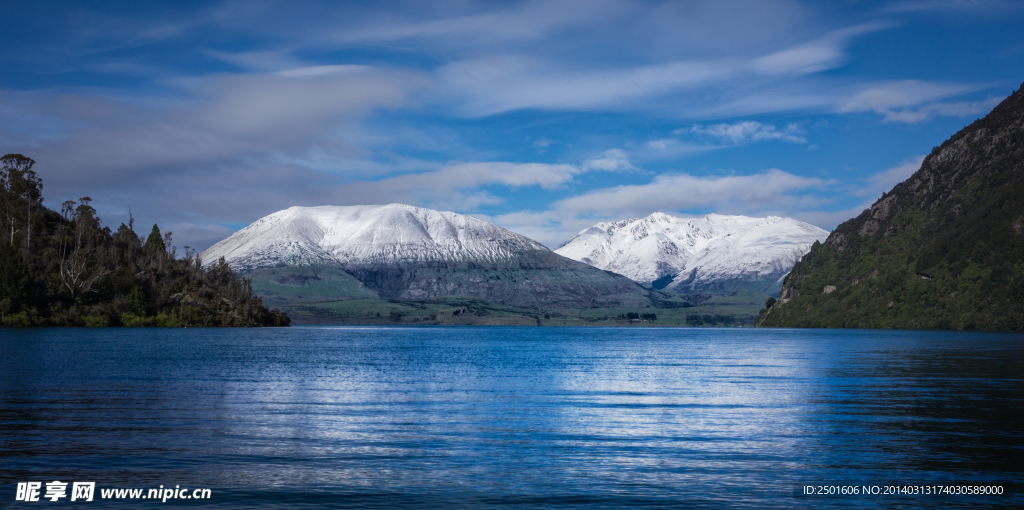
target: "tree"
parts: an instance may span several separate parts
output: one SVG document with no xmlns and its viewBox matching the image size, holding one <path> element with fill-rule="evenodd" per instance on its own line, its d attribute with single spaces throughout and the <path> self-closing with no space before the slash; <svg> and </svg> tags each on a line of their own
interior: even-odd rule
<svg viewBox="0 0 1024 510">
<path fill-rule="evenodd" d="M 134 286 L 127 297 L 126 303 L 126 307 L 127 312 L 140 317 L 145 317 L 146 301 L 143 291 L 140 286 Z"/>
<path fill-rule="evenodd" d="M 27 254 L 31 247 L 31 230 L 32 218 L 36 210 L 42 201 L 42 181 L 32 169 L 35 161 L 19 154 L 6 154 L 0 161 L 0 207 L 4 208 L 0 212 L 5 234 L 9 231 L 9 243 L 14 244 L 14 235 L 21 230 L 18 226 L 23 226 L 25 233 L 25 250 Z"/>
<path fill-rule="evenodd" d="M 147 249 L 153 252 L 166 252 L 166 247 L 157 224 L 154 224 L 151 232 L 148 237 L 145 245 Z"/>
<path fill-rule="evenodd" d="M 109 274 L 112 270 L 105 270 L 97 261 L 94 252 L 95 237 L 103 235 L 99 229 L 100 223 L 95 211 L 89 204 L 93 200 L 89 197 L 81 197 L 77 206 L 72 209 L 71 216 L 70 235 L 65 233 L 62 237 L 59 266 L 60 276 L 62 281 L 73 297 L 77 297 L 90 291 L 94 283 L 104 275 Z M 70 209 L 72 204 L 65 202 L 65 206 Z M 62 232 L 66 230 L 62 227 Z"/>
<path fill-rule="evenodd" d="M 25 302 L 29 280 L 29 274 L 20 252 L 11 244 L 0 242 L 0 300 L 7 303 L 0 311 L 0 315 L 6 314 L 10 309 L 16 310 Z"/>
</svg>

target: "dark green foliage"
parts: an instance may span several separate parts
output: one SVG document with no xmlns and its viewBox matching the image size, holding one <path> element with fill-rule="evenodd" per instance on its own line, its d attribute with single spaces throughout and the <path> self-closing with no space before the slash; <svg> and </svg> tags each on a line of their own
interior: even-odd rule
<svg viewBox="0 0 1024 510">
<path fill-rule="evenodd" d="M 29 280 L 28 272 L 20 253 L 14 246 L 8 243 L 0 242 L 0 319 L 8 314 L 18 312 L 21 304 L 26 298 Z"/>
<path fill-rule="evenodd" d="M 935 149 L 911 178 L 895 187 L 861 215 L 840 225 L 823 245 L 817 245 L 793 269 L 785 283 L 780 302 L 767 307 L 758 323 L 762 325 L 796 327 L 924 328 L 955 329 L 1024 329 L 1024 154 L 1024 89 L 1017 91 L 984 118 L 975 122 Z M 824 286 L 834 286 L 836 290 L 826 294 Z"/>
<path fill-rule="evenodd" d="M 166 251 L 166 247 L 157 224 L 154 224 L 152 230 L 147 239 L 145 245 L 146 249 L 153 252 L 161 252 Z"/>
<path fill-rule="evenodd" d="M 185 258 L 177 258 L 168 234 L 162 237 L 156 225 L 145 246 L 130 224 L 123 224 L 114 232 L 103 226 L 88 198 L 63 203 L 60 214 L 41 205 L 41 182 L 30 170 L 32 161 L 19 155 L 7 155 L 3 160 L 4 204 L 16 203 L 16 215 L 4 206 L 0 242 L 0 316 L 3 326 L 288 326 L 289 320 L 285 313 L 268 310 L 254 294 L 249 280 L 237 277 L 223 260 L 204 268 L 193 250 L 185 247 Z"/>
<path fill-rule="evenodd" d="M 141 286 L 135 286 L 128 295 L 125 306 L 125 312 L 138 317 L 145 317 L 146 313 L 146 298 L 142 290 Z"/>
<path fill-rule="evenodd" d="M 738 322 L 735 316 L 729 315 L 723 315 L 719 314 L 713 315 L 687 315 L 687 324 L 693 326 L 732 326 Z"/>
</svg>

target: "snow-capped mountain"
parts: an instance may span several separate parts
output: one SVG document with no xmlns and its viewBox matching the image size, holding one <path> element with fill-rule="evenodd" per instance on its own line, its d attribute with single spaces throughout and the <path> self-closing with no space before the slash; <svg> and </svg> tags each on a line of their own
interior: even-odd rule
<svg viewBox="0 0 1024 510">
<path fill-rule="evenodd" d="M 374 297 L 411 300 L 465 296 L 511 305 L 532 307 L 614 305 L 643 306 L 650 303 L 649 292 L 628 279 L 558 255 L 539 243 L 491 223 L 473 217 L 398 204 L 366 206 L 293 207 L 262 218 L 199 254 L 207 265 L 223 257 L 233 269 L 252 279 L 254 290 L 275 304 Z"/>
<path fill-rule="evenodd" d="M 784 277 L 815 241 L 827 239 L 828 232 L 813 225 L 789 218 L 776 217 L 756 218 L 741 216 L 707 215 L 701 218 L 681 218 L 662 213 L 655 213 L 645 218 L 600 223 L 583 231 L 554 252 L 627 277 L 646 286 L 686 293 L 709 293 L 730 291 L 745 288 L 770 293 L 778 292 Z"/>
<path fill-rule="evenodd" d="M 208 264 L 222 257 L 238 272 L 284 264 L 294 266 L 338 263 L 343 265 L 358 264 L 382 264 L 431 261 L 462 262 L 466 261 L 487 262 L 508 261 L 525 252 L 548 251 L 546 247 L 530 239 L 474 217 L 398 204 L 379 206 L 351 206 L 293 207 L 264 217 L 203 252 L 200 257 Z"/>
</svg>

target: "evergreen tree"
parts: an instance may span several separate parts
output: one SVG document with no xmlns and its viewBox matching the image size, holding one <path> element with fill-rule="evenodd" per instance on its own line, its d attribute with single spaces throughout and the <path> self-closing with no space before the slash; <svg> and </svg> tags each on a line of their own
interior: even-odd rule
<svg viewBox="0 0 1024 510">
<path fill-rule="evenodd" d="M 151 232 L 148 237 L 145 245 L 147 249 L 153 252 L 166 252 L 166 246 L 164 242 L 160 231 L 157 224 L 154 224 Z"/>
</svg>

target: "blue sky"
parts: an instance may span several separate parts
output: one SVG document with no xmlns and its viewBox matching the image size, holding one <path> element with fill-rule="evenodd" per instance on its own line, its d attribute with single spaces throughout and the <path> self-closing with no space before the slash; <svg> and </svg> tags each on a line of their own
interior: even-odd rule
<svg viewBox="0 0 1024 510">
<path fill-rule="evenodd" d="M 1024 2 L 935 0 L 883 2 L 548 0 L 533 2 L 255 2 L 3 2 L 0 14 L 7 22 L 0 36 L 0 152 L 19 152 L 35 159 L 49 207 L 88 195 L 110 227 L 126 220 L 129 208 L 143 231 L 154 222 L 173 232 L 176 245 L 203 249 L 266 214 L 295 205 L 347 205 L 397 202 L 476 215 L 555 247 L 593 223 L 663 212 L 686 216 L 710 213 L 791 216 L 830 229 L 856 214 L 915 170 L 929 150 L 989 110 L 1024 82 Z"/>
</svg>

